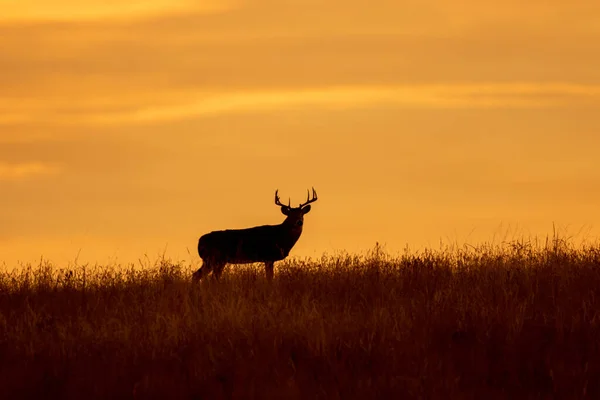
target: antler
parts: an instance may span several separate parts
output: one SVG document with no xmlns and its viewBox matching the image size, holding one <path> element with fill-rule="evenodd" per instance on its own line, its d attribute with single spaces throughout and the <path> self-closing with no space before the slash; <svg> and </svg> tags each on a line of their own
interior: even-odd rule
<svg viewBox="0 0 600 400">
<path fill-rule="evenodd" d="M 312 191 L 312 200 L 310 197 L 310 190 L 309 192 L 307 188 L 307 201 L 303 203 L 300 204 L 298 208 L 301 208 L 317 200 L 317 194 L 313 186 Z"/>
<path fill-rule="evenodd" d="M 280 199 L 278 195 L 278 190 L 276 190 L 275 195 L 275 203 L 276 205 L 284 207 L 291 208 L 291 199 L 288 200 L 288 205 L 285 205 L 280 202 Z"/>
</svg>

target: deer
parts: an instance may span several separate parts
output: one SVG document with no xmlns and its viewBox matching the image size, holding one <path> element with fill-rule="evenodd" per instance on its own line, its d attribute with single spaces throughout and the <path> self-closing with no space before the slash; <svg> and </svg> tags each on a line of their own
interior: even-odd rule
<svg viewBox="0 0 600 400">
<path fill-rule="evenodd" d="M 232 229 L 213 231 L 200 237 L 198 243 L 198 253 L 203 262 L 201 268 L 194 272 L 192 278 L 192 282 L 198 282 L 212 271 L 214 277 L 218 281 L 226 264 L 235 264 L 264 263 L 266 277 L 268 282 L 272 281 L 274 273 L 274 263 L 286 258 L 302 234 L 304 217 L 311 209 L 311 203 L 317 201 L 317 194 L 313 186 L 312 194 L 307 190 L 307 200 L 296 207 L 291 207 L 291 199 L 288 199 L 288 205 L 282 204 L 278 194 L 278 190 L 275 191 L 275 203 L 286 217 L 282 223 L 277 225 L 265 225 L 242 229 Z"/>
</svg>

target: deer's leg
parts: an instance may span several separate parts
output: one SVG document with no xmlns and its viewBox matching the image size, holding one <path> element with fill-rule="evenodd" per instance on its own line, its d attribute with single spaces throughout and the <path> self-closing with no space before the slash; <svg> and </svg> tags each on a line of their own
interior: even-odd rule
<svg viewBox="0 0 600 400">
<path fill-rule="evenodd" d="M 203 274 L 203 270 L 205 266 L 204 265 L 192 274 L 192 282 L 197 282 L 201 280 Z"/>
<path fill-rule="evenodd" d="M 272 261 L 268 261 L 266 262 L 265 263 L 265 271 L 267 280 L 270 282 L 272 281 L 274 272 L 274 262 Z"/>
<path fill-rule="evenodd" d="M 209 274 L 212 268 L 211 264 L 207 261 L 203 261 L 203 266 L 193 273 L 192 278 L 192 282 L 196 282 L 200 281 L 203 277 Z"/>
<path fill-rule="evenodd" d="M 213 270 L 214 271 L 213 274 L 214 275 L 216 280 L 218 281 L 222 273 L 224 268 L 226 265 L 226 263 L 222 262 L 215 264 Z"/>
</svg>

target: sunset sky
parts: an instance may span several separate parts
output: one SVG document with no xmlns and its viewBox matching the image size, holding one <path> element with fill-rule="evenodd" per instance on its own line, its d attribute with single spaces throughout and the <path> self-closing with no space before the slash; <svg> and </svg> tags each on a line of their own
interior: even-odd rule
<svg viewBox="0 0 600 400">
<path fill-rule="evenodd" d="M 600 228 L 600 6 L 594 1 L 373 0 L 368 2 L 353 0 L 136 0 L 0 0 L 0 263 L 10 267 L 44 257 L 55 262 L 130 262 L 147 256 L 154 261 L 161 253 L 198 264 L 197 237 L 211 230 L 280 223 L 284 217 L 273 203 L 274 191 L 298 204 L 306 198 L 306 189 L 313 185 L 319 194 L 292 255 L 313 256 L 342 249 L 353 252 L 372 248 L 377 240 L 391 251 L 439 245 L 440 240 L 475 243 L 512 231 L 527 235 L 547 235 L 555 224 L 574 234 L 597 236 Z"/>
</svg>

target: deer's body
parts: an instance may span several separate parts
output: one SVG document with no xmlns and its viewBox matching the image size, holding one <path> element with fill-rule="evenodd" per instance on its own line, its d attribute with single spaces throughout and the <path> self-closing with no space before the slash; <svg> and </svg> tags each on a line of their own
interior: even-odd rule
<svg viewBox="0 0 600 400">
<path fill-rule="evenodd" d="M 193 274 L 193 280 L 198 281 L 205 275 L 213 271 L 216 278 L 220 276 L 226 264 L 244 264 L 264 261 L 267 279 L 272 280 L 274 262 L 285 259 L 301 235 L 303 226 L 303 216 L 310 211 L 310 203 L 317 200 L 316 193 L 313 188 L 313 198 L 295 208 L 281 204 L 276 192 L 275 203 L 280 206 L 282 213 L 288 217 L 280 225 L 266 225 L 243 229 L 237 229 L 214 231 L 201 236 L 198 243 L 198 252 L 203 262 L 203 266 Z"/>
<path fill-rule="evenodd" d="M 199 239 L 198 250 L 200 256 L 203 260 L 209 258 L 227 263 L 238 264 L 281 260 L 288 256 L 291 249 L 299 238 L 302 231 L 301 227 L 291 235 L 287 234 L 287 227 L 281 225 L 266 225 L 243 229 L 215 231 L 204 235 Z"/>
</svg>

